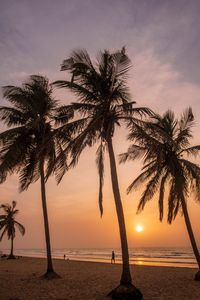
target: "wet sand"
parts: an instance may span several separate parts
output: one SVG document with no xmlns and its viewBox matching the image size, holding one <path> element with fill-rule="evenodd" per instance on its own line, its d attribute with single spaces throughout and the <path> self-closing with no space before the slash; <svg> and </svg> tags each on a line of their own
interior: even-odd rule
<svg viewBox="0 0 200 300">
<path fill-rule="evenodd" d="M 63 278 L 52 280 L 44 280 L 39 277 L 44 274 L 46 267 L 46 263 L 45 259 L 35 258 L 27 258 L 23 257 L 15 260 L 0 259 L 0 300 L 7 300 L 67 300 L 105 300 L 108 292 L 113 288 L 117 286 L 119 282 L 121 270 L 121 265 L 114 265 L 103 263 L 53 260 L 55 271 Z M 143 293 L 144 299 L 153 300 L 161 299 L 172 300 L 184 300 L 200 299 L 200 282 L 195 282 L 193 279 L 196 269 L 167 267 L 139 266 L 131 265 L 131 271 L 134 279 L 134 283 Z"/>
</svg>

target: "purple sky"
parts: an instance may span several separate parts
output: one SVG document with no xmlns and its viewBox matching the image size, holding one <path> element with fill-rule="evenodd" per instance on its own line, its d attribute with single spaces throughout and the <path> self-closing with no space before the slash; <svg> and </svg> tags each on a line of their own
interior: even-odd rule
<svg viewBox="0 0 200 300">
<path fill-rule="evenodd" d="M 200 28 L 199 24 L 200 4 L 198 0 L 189 1 L 185 0 L 165 1 L 153 0 L 123 1 L 115 0 L 97 1 L 93 0 L 53 1 L 26 1 L 21 0 L 5 1 L 1 0 L 0 21 L 0 44 L 1 82 L 6 84 L 10 79 L 14 82 L 22 76 L 26 74 L 42 72 L 53 78 L 63 58 L 68 55 L 70 50 L 79 47 L 85 47 L 92 54 L 100 49 L 109 48 L 118 48 L 126 44 L 128 50 L 132 55 L 132 60 L 138 53 L 149 51 L 163 64 L 171 64 L 176 72 L 180 72 L 184 80 L 198 84 L 200 79 L 200 72 L 198 64 L 200 53 Z"/>
<path fill-rule="evenodd" d="M 200 12 L 200 0 L 145 0 L 75 0 L 71 1 L 57 0 L 30 1 L 24 0 L 0 0 L 0 85 L 19 84 L 30 74 L 39 74 L 46 75 L 52 81 L 66 77 L 64 73 L 59 71 L 62 60 L 68 56 L 71 50 L 78 48 L 86 48 L 93 58 L 100 49 L 116 50 L 125 45 L 128 53 L 133 63 L 130 79 L 130 85 L 134 100 L 139 104 L 148 106 L 161 113 L 170 108 L 179 113 L 191 105 L 196 116 L 195 142 L 200 142 L 199 132 L 200 100 L 200 24 L 199 20 Z M 88 151 L 80 161 L 79 166 L 63 179 L 58 189 L 51 178 L 49 201 L 50 216 L 57 225 L 52 230 L 53 242 L 55 247 L 92 245 L 83 242 L 78 230 L 73 233 L 81 243 L 76 242 L 70 237 L 62 243 L 56 237 L 61 227 L 64 233 L 70 226 L 74 228 L 77 221 L 82 222 L 82 229 L 86 235 L 91 222 L 98 228 L 102 246 L 106 245 L 111 246 L 118 243 L 116 239 L 104 234 L 110 215 L 105 216 L 105 222 L 99 219 L 99 215 L 97 203 L 97 174 L 95 166 L 95 156 L 92 163 L 87 162 Z M 38 231 L 42 226 L 39 189 L 37 184 L 30 188 L 28 192 L 17 195 L 17 179 L 13 176 L 0 189 L 3 201 L 17 200 L 21 211 L 22 220 L 28 228 L 29 236 L 18 241 L 18 246 L 43 246 L 43 235 L 37 237 Z M 139 169 L 137 164 L 134 173 L 131 166 L 120 167 L 119 174 L 122 183 L 124 199 L 126 198 L 125 189 Z M 116 153 L 125 151 L 126 147 L 123 130 L 115 139 Z M 108 169 L 108 183 L 105 187 L 105 201 L 112 196 Z M 135 211 L 136 205 L 127 204 L 128 210 L 128 220 L 135 217 Z M 71 95 L 63 92 L 57 93 L 65 103 L 71 102 Z M 97 237 L 90 234 L 88 240 L 95 240 L 95 245 L 99 245 Z M 146 236 L 147 241 L 138 241 L 139 245 L 152 245 Z M 88 206 L 80 196 L 88 194 Z M 81 214 L 94 215 L 89 222 Z M 78 186 L 73 186 L 73 182 L 79 178 Z M 180 221 L 175 225 L 178 232 L 180 226 Z M 166 236 L 172 234 L 166 227 Z M 153 209 L 147 212 L 148 216 L 153 214 Z M 32 214 L 35 218 L 28 226 Z M 37 197 L 34 201 L 27 202 L 27 198 L 33 199 Z M 59 220 L 55 220 L 56 216 L 61 216 Z M 93 156 L 96 151 L 90 150 Z M 34 220 L 39 224 L 35 226 Z M 198 216 L 193 216 L 196 221 Z M 108 211 L 112 211 L 109 205 Z"/>
<path fill-rule="evenodd" d="M 178 110 L 192 104 L 198 106 L 200 73 L 199 63 L 200 49 L 200 28 L 199 24 L 200 4 L 198 0 L 188 1 L 184 0 L 166 1 L 152 0 L 144 1 L 140 0 L 123 1 L 115 0 L 97 1 L 93 0 L 57 1 L 21 1 L 1 1 L 0 20 L 0 64 L 1 68 L 0 77 L 1 85 L 14 84 L 20 84 L 28 75 L 38 73 L 46 75 L 52 80 L 58 79 L 66 75 L 59 72 L 61 61 L 67 57 L 72 49 L 84 47 L 93 57 L 99 49 L 118 49 L 125 44 L 133 63 L 131 86 L 134 98 L 140 103 L 151 106 L 155 109 L 162 111 L 171 107 Z"/>
</svg>

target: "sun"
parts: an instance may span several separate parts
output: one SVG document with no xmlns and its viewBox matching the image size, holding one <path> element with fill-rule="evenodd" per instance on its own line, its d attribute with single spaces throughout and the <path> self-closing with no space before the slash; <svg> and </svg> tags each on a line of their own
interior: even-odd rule
<svg viewBox="0 0 200 300">
<path fill-rule="evenodd" d="M 144 230 L 143 227 L 144 226 L 138 225 L 135 227 L 136 232 L 140 233 L 141 232 Z"/>
</svg>

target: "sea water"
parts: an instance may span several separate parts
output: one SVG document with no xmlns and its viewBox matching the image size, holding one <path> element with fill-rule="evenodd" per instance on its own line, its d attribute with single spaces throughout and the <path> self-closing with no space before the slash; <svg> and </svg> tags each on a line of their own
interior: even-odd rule
<svg viewBox="0 0 200 300">
<path fill-rule="evenodd" d="M 153 248 L 147 247 L 149 248 L 130 248 L 129 251 L 130 263 L 133 264 L 146 265 L 163 266 L 186 267 L 197 267 L 194 255 L 191 248 L 165 248 L 159 247 Z M 52 249 L 52 258 L 63 259 L 65 254 L 66 259 L 73 260 L 88 261 L 110 263 L 111 255 L 112 250 L 114 250 L 116 255 L 116 263 L 120 263 L 122 262 L 120 249 L 110 248 L 64 248 L 60 249 Z M 34 257 L 46 257 L 46 253 L 45 249 L 15 249 L 15 255 L 21 256 Z M 1 249 L 1 253 L 9 253 L 9 249 Z"/>
</svg>

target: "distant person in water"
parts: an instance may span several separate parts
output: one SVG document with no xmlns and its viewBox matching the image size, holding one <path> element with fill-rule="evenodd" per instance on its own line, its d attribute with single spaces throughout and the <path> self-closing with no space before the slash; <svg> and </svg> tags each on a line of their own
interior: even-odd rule
<svg viewBox="0 0 200 300">
<path fill-rule="evenodd" d="M 64 261 L 66 259 L 66 255 L 64 253 Z"/>
<path fill-rule="evenodd" d="M 115 254 L 114 250 L 112 250 L 111 259 L 111 264 L 114 263 L 115 265 Z"/>
</svg>

